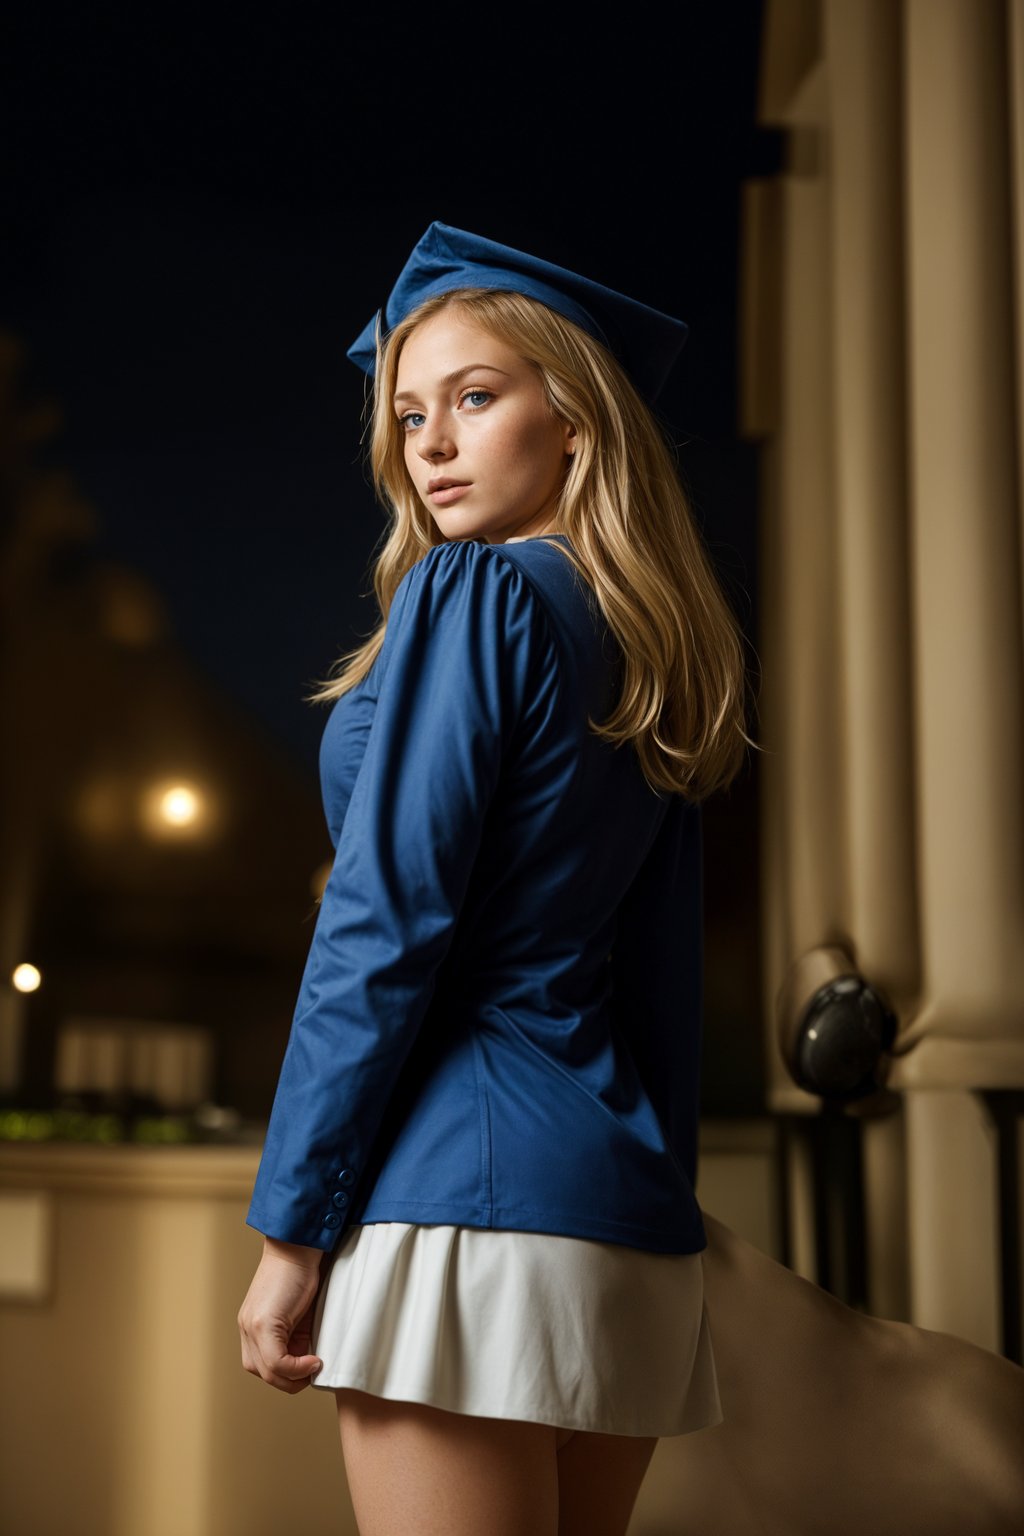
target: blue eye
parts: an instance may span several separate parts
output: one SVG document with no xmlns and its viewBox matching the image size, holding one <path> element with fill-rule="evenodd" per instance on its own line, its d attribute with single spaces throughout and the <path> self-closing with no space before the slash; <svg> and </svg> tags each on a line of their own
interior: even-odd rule
<svg viewBox="0 0 1024 1536">
<path fill-rule="evenodd" d="M 481 400 L 482 404 L 469 406 L 469 409 L 474 412 L 484 409 L 489 401 L 494 398 L 492 392 L 482 389 L 469 389 L 460 398 L 460 403 L 477 398 Z M 410 411 L 398 417 L 399 424 L 407 433 L 410 429 L 412 416 L 422 418 L 423 413 Z"/>
</svg>

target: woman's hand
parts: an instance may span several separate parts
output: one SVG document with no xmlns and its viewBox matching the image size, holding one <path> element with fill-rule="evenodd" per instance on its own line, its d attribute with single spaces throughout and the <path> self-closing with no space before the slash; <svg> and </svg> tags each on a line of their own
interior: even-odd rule
<svg viewBox="0 0 1024 1536">
<path fill-rule="evenodd" d="M 265 1238 L 262 1257 L 238 1316 L 244 1369 L 291 1395 L 311 1385 L 311 1375 L 322 1367 L 322 1360 L 309 1352 L 313 1309 L 318 1289 L 322 1250 Z"/>
</svg>

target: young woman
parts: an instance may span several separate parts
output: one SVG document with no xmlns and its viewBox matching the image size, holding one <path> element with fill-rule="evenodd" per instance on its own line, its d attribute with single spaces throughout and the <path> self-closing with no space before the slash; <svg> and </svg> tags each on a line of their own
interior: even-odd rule
<svg viewBox="0 0 1024 1536">
<path fill-rule="evenodd" d="M 333 702 L 321 749 L 322 787 L 335 858 L 322 898 L 247 1221 L 264 1235 L 264 1254 L 239 1315 L 244 1367 L 287 1393 L 313 1385 L 335 1391 L 349 1486 L 361 1534 L 445 1532 L 445 1536 L 622 1536 L 658 1438 L 716 1425 L 723 1419 L 701 1279 L 706 1236 L 695 1191 L 702 998 L 701 801 L 734 778 L 745 755 L 743 640 L 705 555 L 653 403 L 687 333 L 685 324 L 571 272 L 461 230 L 433 223 L 414 250 L 386 305 L 349 352 L 373 379 L 371 463 L 390 523 L 373 575 L 383 623 L 314 697 Z"/>
</svg>

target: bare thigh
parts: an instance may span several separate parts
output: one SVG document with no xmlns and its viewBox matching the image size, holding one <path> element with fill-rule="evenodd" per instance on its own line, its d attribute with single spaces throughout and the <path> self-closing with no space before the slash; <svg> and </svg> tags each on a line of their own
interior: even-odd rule
<svg viewBox="0 0 1024 1536">
<path fill-rule="evenodd" d="M 360 1536 L 517 1536 L 626 1536 L 630 1515 L 657 1440 L 585 1433 L 534 1423 L 452 1413 L 429 1405 L 387 1399 L 346 1387 L 335 1391 L 347 1479 Z"/>
<path fill-rule="evenodd" d="M 575 1431 L 558 1452 L 559 1512 L 558 1536 L 626 1536 L 635 1503 L 658 1442 L 658 1437 L 638 1437 Z"/>
</svg>

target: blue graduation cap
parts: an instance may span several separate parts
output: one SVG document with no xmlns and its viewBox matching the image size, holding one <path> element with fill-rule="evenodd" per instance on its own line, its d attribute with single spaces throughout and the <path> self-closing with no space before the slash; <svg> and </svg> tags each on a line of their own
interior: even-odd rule
<svg viewBox="0 0 1024 1536">
<path fill-rule="evenodd" d="M 626 370 L 641 396 L 653 404 L 681 350 L 689 329 L 687 324 L 612 289 L 546 261 L 463 230 L 434 221 L 416 244 L 393 288 L 380 319 L 385 334 L 428 297 L 462 287 L 480 287 L 513 291 L 529 295 L 565 316 L 609 348 Z M 375 370 L 375 315 L 346 353 L 370 377 Z"/>
</svg>

